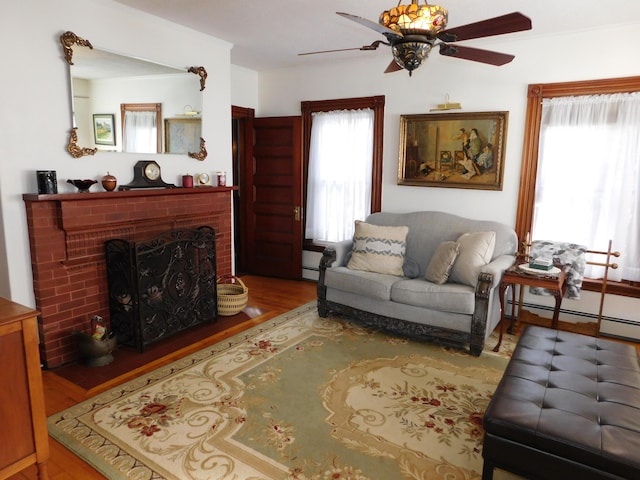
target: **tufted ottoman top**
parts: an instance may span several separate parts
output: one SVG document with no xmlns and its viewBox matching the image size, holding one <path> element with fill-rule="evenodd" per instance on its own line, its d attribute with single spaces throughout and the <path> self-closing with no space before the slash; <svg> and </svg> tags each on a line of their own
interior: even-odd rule
<svg viewBox="0 0 640 480">
<path fill-rule="evenodd" d="M 570 461 L 625 478 L 640 478 L 640 369 L 636 347 L 622 343 L 534 326 L 527 326 L 522 334 L 508 366 L 484 417 L 484 429 L 488 433 Z"/>
</svg>

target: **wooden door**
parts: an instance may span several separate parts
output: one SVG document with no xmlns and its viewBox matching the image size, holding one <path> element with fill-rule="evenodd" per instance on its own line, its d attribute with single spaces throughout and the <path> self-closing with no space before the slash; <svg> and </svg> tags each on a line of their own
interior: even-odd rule
<svg viewBox="0 0 640 480">
<path fill-rule="evenodd" d="M 247 158 L 244 170 L 246 180 L 244 191 L 245 198 L 246 246 L 247 262 L 245 266 L 248 273 L 294 279 L 302 278 L 302 246 L 303 242 L 302 199 L 302 138 L 301 117 L 254 118 L 253 145 L 253 155 Z"/>
</svg>

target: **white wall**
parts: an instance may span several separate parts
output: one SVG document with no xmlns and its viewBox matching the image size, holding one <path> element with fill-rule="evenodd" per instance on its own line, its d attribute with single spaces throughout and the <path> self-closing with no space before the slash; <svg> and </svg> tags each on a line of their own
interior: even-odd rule
<svg viewBox="0 0 640 480">
<path fill-rule="evenodd" d="M 518 34 L 474 41 L 473 46 L 516 54 L 512 63 L 499 67 L 439 56 L 436 51 L 411 77 L 404 71 L 388 74 L 382 73 L 391 59 L 390 52 L 382 48 L 375 52 L 357 52 L 351 61 L 334 62 L 319 66 L 261 73 L 258 116 L 279 116 L 300 114 L 300 101 L 376 95 L 386 95 L 385 116 L 383 189 L 383 210 L 403 212 L 426 209 L 440 210 L 473 218 L 498 220 L 514 226 L 516 215 L 528 84 L 559 82 L 640 75 L 640 58 L 633 50 L 640 42 L 640 22 L 609 30 L 587 31 L 565 35 L 560 34 L 529 40 Z M 509 111 L 503 191 L 489 191 L 426 187 L 397 186 L 400 115 L 429 113 L 429 109 L 443 102 L 448 93 L 451 102 L 462 102 L 462 112 Z M 640 300 L 608 295 L 603 315 L 636 320 Z M 581 300 L 564 300 L 563 309 L 598 314 L 599 295 L 584 291 Z M 305 251 L 304 266 L 317 267 L 318 255 Z M 545 305 L 549 303 L 547 299 L 528 295 L 524 301 Z M 639 332 L 619 334 L 626 336 L 637 336 Z"/>
<path fill-rule="evenodd" d="M 62 54 L 59 35 L 68 30 L 90 41 L 95 48 L 101 48 L 180 68 L 198 64 L 207 68 L 208 76 L 203 98 L 203 136 L 207 141 L 209 156 L 203 163 L 183 155 L 144 155 L 144 159 L 155 158 L 161 166 L 163 178 L 167 182 L 180 184 L 180 176 L 186 173 L 214 172 L 220 170 L 231 171 L 231 124 L 230 117 L 231 89 L 230 44 L 203 34 L 152 17 L 107 0 L 4 0 L 0 15 L 0 34 L 5 46 L 3 57 L 3 73 L 0 79 L 0 203 L 1 210 L 0 239 L 0 296 L 34 307 L 28 235 L 22 193 L 37 193 L 36 170 L 57 170 L 60 193 L 74 192 L 75 188 L 64 182 L 74 178 L 99 178 L 109 171 L 123 184 L 132 180 L 132 168 L 141 155 L 98 152 L 95 156 L 74 159 L 66 151 L 71 119 L 68 67 Z M 98 191 L 102 188 L 97 185 L 91 189 Z"/>
<path fill-rule="evenodd" d="M 258 86 L 259 76 L 258 72 L 239 66 L 231 65 L 231 83 L 232 87 L 231 96 L 231 105 L 257 109 L 259 104 L 258 93 Z"/>
</svg>

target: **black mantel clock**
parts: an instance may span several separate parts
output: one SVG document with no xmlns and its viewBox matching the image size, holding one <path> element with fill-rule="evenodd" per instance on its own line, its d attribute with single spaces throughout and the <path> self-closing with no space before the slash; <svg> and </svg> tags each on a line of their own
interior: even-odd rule
<svg viewBox="0 0 640 480">
<path fill-rule="evenodd" d="M 177 188 L 176 185 L 167 183 L 162 180 L 160 166 L 157 162 L 148 160 L 141 160 L 136 163 L 133 169 L 134 173 L 133 181 L 128 184 L 120 186 L 118 190 L 123 191 L 132 189 L 151 188 Z"/>
</svg>

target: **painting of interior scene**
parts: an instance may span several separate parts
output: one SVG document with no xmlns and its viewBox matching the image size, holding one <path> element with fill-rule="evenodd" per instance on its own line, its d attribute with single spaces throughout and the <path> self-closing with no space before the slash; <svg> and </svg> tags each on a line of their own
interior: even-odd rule
<svg viewBox="0 0 640 480">
<path fill-rule="evenodd" d="M 481 112 L 473 113 L 411 115 L 401 115 L 401 139 L 398 184 L 405 185 L 436 186 L 501 190 L 507 112 Z"/>
</svg>

